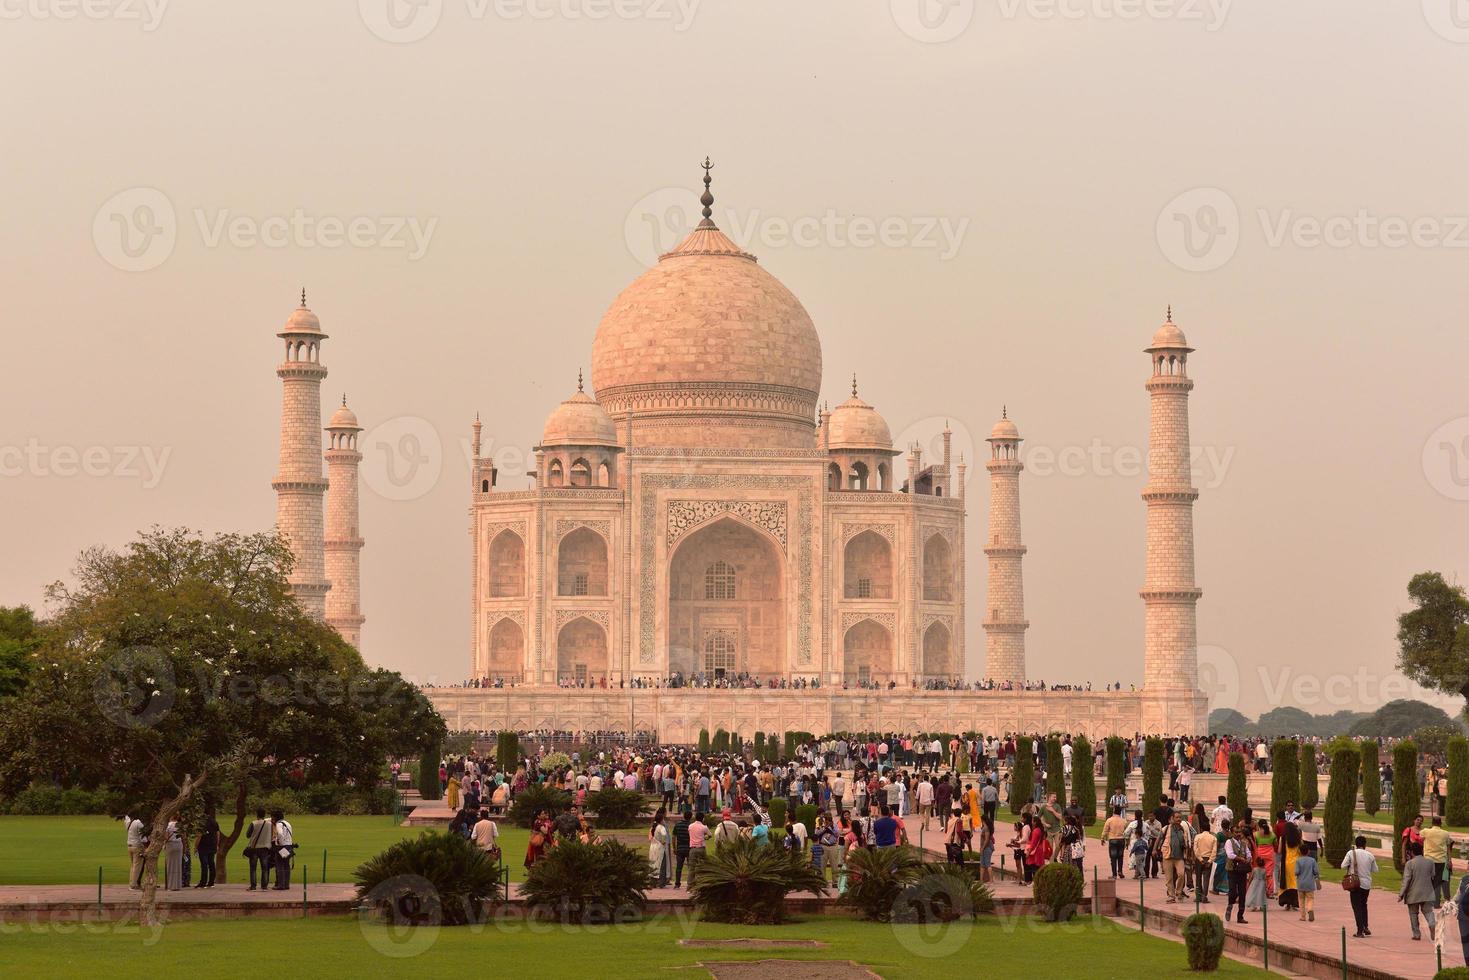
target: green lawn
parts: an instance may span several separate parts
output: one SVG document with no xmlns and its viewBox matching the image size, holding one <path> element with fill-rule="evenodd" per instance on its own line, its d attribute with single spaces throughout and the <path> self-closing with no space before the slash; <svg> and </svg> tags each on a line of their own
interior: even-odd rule
<svg viewBox="0 0 1469 980">
<path fill-rule="evenodd" d="M 5 936 L 6 972 L 16 976 L 142 978 L 175 975 L 201 979 L 306 972 L 314 979 L 373 976 L 452 976 L 463 972 L 499 978 L 597 975 L 600 980 L 657 976 L 708 976 L 703 971 L 686 974 L 663 972 L 705 961 L 770 959 L 856 960 L 889 980 L 932 980 L 933 976 L 1001 970 L 1007 975 L 1133 980 L 1138 977 L 1181 976 L 1187 971 L 1182 944 L 1138 933 L 1104 919 L 1058 926 L 1031 919 L 1004 921 L 990 916 L 933 933 L 918 926 L 887 926 L 836 918 L 816 918 L 780 927 L 720 926 L 670 916 L 613 927 L 567 927 L 503 923 L 409 934 L 406 944 L 380 926 L 363 926 L 354 918 L 262 919 L 181 922 L 165 926 L 155 934 L 137 930 L 27 929 Z M 677 943 L 687 937 L 813 939 L 829 947 L 747 950 L 682 947 Z M 1226 959 L 1216 975 L 1223 978 L 1268 976 L 1262 971 Z"/>
<path fill-rule="evenodd" d="M 0 818 L 0 852 L 7 856 L 0 864 L 0 885 L 37 884 L 96 884 L 99 865 L 105 884 L 127 884 L 128 858 L 121 822 L 98 816 L 66 817 L 4 816 Z M 309 870 L 311 882 L 320 882 L 323 848 L 326 852 L 326 881 L 347 883 L 358 865 L 402 838 L 419 834 L 422 828 L 397 827 L 389 816 L 328 816 L 302 815 L 289 817 L 299 846 L 296 859 L 298 876 L 303 866 Z M 524 877 L 523 859 L 529 831 L 508 826 L 502 828 L 502 846 L 514 881 Z M 238 843 L 227 858 L 230 883 L 248 881 L 248 865 Z"/>
</svg>

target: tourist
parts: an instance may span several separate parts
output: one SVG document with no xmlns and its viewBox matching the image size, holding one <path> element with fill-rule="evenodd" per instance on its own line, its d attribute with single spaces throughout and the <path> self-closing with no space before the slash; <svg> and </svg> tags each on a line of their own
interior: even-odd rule
<svg viewBox="0 0 1469 980">
<path fill-rule="evenodd" d="M 1185 896 L 1186 890 L 1184 866 L 1191 849 L 1192 842 L 1189 836 L 1189 826 L 1183 822 L 1182 813 L 1174 812 L 1171 817 L 1160 848 L 1168 903 L 1173 903 Z"/>
<path fill-rule="evenodd" d="M 672 833 L 674 853 L 674 867 L 673 888 L 682 888 L 684 866 L 689 860 L 691 841 L 690 829 L 692 824 L 692 811 L 688 808 L 684 808 L 680 814 L 680 818 L 674 825 Z M 690 868 L 690 879 L 692 879 L 692 868 Z"/>
<path fill-rule="evenodd" d="M 1294 910 L 1299 909 L 1299 902 L 1295 872 L 1295 864 L 1300 854 L 1302 840 L 1299 825 L 1288 819 L 1284 825 L 1280 843 L 1283 856 L 1280 879 L 1280 892 L 1276 900 L 1283 909 Z"/>
<path fill-rule="evenodd" d="M 1257 851 L 1247 885 L 1246 905 L 1251 912 L 1258 912 L 1265 913 L 1268 900 L 1268 884 L 1272 876 L 1271 864 L 1267 859 L 1259 855 Z"/>
<path fill-rule="evenodd" d="M 1314 823 L 1312 810 L 1306 810 L 1297 824 L 1303 845 L 1309 844 L 1318 852 L 1323 844 L 1323 832 L 1321 826 Z"/>
<path fill-rule="evenodd" d="M 550 846 L 552 834 L 555 826 L 547 809 L 542 808 L 537 813 L 532 822 L 524 864 L 527 869 L 531 868 L 546 852 Z"/>
<path fill-rule="evenodd" d="M 1104 823 L 1100 837 L 1107 844 L 1112 879 L 1118 879 L 1122 877 L 1127 838 L 1127 823 L 1122 814 L 1122 806 L 1112 805 L 1111 814 Z"/>
<path fill-rule="evenodd" d="M 458 811 L 460 803 L 460 790 L 461 784 L 457 775 L 452 775 L 446 780 L 445 801 L 448 809 L 452 811 Z"/>
<path fill-rule="evenodd" d="M 283 810 L 278 808 L 272 811 L 272 853 L 276 879 L 275 890 L 287 890 L 290 885 L 291 866 L 294 853 L 297 848 L 293 836 L 293 829 L 290 823 L 285 819 Z"/>
<path fill-rule="evenodd" d="M 1210 829 L 1215 832 L 1220 831 L 1223 823 L 1227 821 L 1233 823 L 1235 816 L 1228 805 L 1226 796 L 1222 795 L 1217 797 L 1218 803 L 1210 815 Z"/>
<path fill-rule="evenodd" d="M 1080 871 L 1084 871 L 1084 865 L 1086 834 L 1079 817 L 1075 815 L 1068 815 L 1062 833 L 1060 854 Z"/>
<path fill-rule="evenodd" d="M 1301 921 L 1315 921 L 1314 908 L 1316 892 L 1320 889 L 1319 869 L 1315 854 L 1317 849 L 1315 845 L 1310 843 L 1303 843 L 1300 854 L 1295 863 L 1295 876 L 1299 900 Z"/>
<path fill-rule="evenodd" d="M 1355 939 L 1371 936 L 1368 920 L 1368 902 L 1372 885 L 1372 876 L 1377 870 L 1377 864 L 1372 854 L 1366 850 L 1366 838 L 1360 835 L 1355 838 L 1354 847 L 1344 858 L 1340 868 L 1356 878 L 1356 887 L 1348 889 L 1356 926 Z"/>
<path fill-rule="evenodd" d="M 987 821 L 993 826 L 999 799 L 999 792 L 992 778 L 986 777 L 983 782 L 980 792 L 981 810 L 981 819 Z"/>
<path fill-rule="evenodd" d="M 206 813 L 203 826 L 195 847 L 200 861 L 200 873 L 197 888 L 213 887 L 216 881 L 216 858 L 221 835 L 221 831 L 214 813 L 211 811 Z"/>
<path fill-rule="evenodd" d="M 1263 860 L 1267 872 L 1264 882 L 1266 898 L 1273 898 L 1276 891 L 1274 875 L 1277 841 L 1272 832 L 1268 821 L 1262 818 L 1257 821 L 1255 837 L 1255 852 L 1257 858 Z"/>
<path fill-rule="evenodd" d="M 884 803 L 880 808 L 880 815 L 873 826 L 873 835 L 876 848 L 889 848 L 897 846 L 901 832 L 901 823 L 892 816 L 890 808 Z"/>
<path fill-rule="evenodd" d="M 1407 860 L 1404 866 L 1399 901 L 1408 907 L 1410 924 L 1413 940 L 1421 940 L 1420 913 L 1426 920 L 1431 941 L 1436 935 L 1436 924 L 1435 911 L 1439 898 L 1439 887 L 1438 874 L 1431 858 L 1425 855 L 1424 844 L 1412 844 L 1410 852 L 1405 852 Z M 1440 818 L 1434 817 L 1436 824 Z"/>
<path fill-rule="evenodd" d="M 653 870 L 658 888 L 666 888 L 669 882 L 668 853 L 669 832 L 666 823 L 666 810 L 660 806 L 655 813 L 649 831 L 649 842 L 648 861 Z"/>
<path fill-rule="evenodd" d="M 708 831 L 704 813 L 695 811 L 693 820 L 688 824 L 688 885 L 692 887 L 697 870 L 707 853 L 706 846 Z"/>
<path fill-rule="evenodd" d="M 1024 881 L 1028 884 L 1033 882 L 1036 871 L 1047 863 L 1053 852 L 1042 819 L 1033 815 L 1025 853 L 1024 872 L 1025 876 Z"/>
<path fill-rule="evenodd" d="M 165 890 L 173 891 L 178 890 L 185 886 L 183 880 L 183 855 L 185 843 L 181 834 L 178 821 L 175 819 L 168 822 L 165 834 Z"/>
<path fill-rule="evenodd" d="M 719 846 L 733 843 L 741 836 L 739 824 L 732 819 L 732 812 L 725 808 L 722 812 L 722 818 L 714 833 L 714 840 L 717 850 Z"/>
<path fill-rule="evenodd" d="M 995 830 L 993 821 L 987 818 L 981 821 L 980 834 L 980 849 L 979 853 L 980 865 L 980 881 L 985 882 L 992 881 L 992 873 L 993 855 L 995 847 Z"/>
<path fill-rule="evenodd" d="M 1433 882 L 1436 904 L 1441 900 L 1447 900 L 1449 893 L 1448 867 L 1451 856 L 1451 836 L 1443 827 L 1443 817 L 1434 816 L 1430 826 L 1422 832 L 1421 848 L 1424 857 L 1434 865 Z"/>
<path fill-rule="evenodd" d="M 501 860 L 501 852 L 498 843 L 499 832 L 497 823 L 490 819 L 490 810 L 481 808 L 478 815 L 478 820 L 473 826 L 471 833 L 471 838 L 480 851 L 497 863 Z"/>
<path fill-rule="evenodd" d="M 271 870 L 274 865 L 272 854 L 271 822 L 267 818 L 265 808 L 256 808 L 256 818 L 247 829 L 245 854 L 249 863 L 250 883 L 248 890 L 253 891 L 257 889 L 257 868 L 259 873 L 258 889 L 263 890 L 269 887 Z"/>
<path fill-rule="evenodd" d="M 1194 884 L 1199 902 L 1205 904 L 1210 903 L 1209 891 L 1218 851 L 1218 837 L 1206 827 L 1194 834 L 1192 844 L 1195 872 Z M 1202 813 L 1202 803 L 1198 809 Z"/>
<path fill-rule="evenodd" d="M 1029 841 L 1029 825 L 1028 820 L 1018 820 L 1013 823 L 1013 835 L 1011 841 L 1006 845 L 1011 849 L 1013 862 L 1017 874 L 1022 874 L 1026 863 L 1025 859 Z"/>
<path fill-rule="evenodd" d="M 1229 888 L 1224 921 L 1228 921 L 1232 909 L 1238 904 L 1237 922 L 1242 924 L 1246 922 L 1244 916 L 1247 885 L 1247 876 L 1253 863 L 1253 856 L 1241 822 L 1240 826 L 1225 824 L 1225 829 L 1230 835 L 1225 845 L 1226 867 L 1229 880 Z"/>
<path fill-rule="evenodd" d="M 129 881 L 131 890 L 140 890 L 144 863 L 144 856 L 147 844 L 145 825 L 139 817 L 125 815 L 123 819 L 126 827 L 126 837 L 130 868 Z"/>
<path fill-rule="evenodd" d="M 1423 825 L 1424 819 L 1421 814 L 1416 814 L 1410 824 L 1404 828 L 1401 837 L 1401 853 L 1405 855 L 1409 853 L 1409 849 L 1413 844 L 1423 844 Z"/>
<path fill-rule="evenodd" d="M 917 785 L 916 792 L 918 815 L 923 819 L 923 826 L 927 828 L 933 815 L 934 793 L 934 788 L 925 772 Z"/>
</svg>

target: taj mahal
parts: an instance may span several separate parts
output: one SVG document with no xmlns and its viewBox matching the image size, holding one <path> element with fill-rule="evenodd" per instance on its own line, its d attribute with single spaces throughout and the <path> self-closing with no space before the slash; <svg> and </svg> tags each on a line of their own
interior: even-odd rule
<svg viewBox="0 0 1469 980">
<path fill-rule="evenodd" d="M 984 525 L 983 668 L 966 671 L 966 460 L 953 458 L 947 429 L 934 459 L 915 446 L 894 447 L 889 425 L 863 395 L 881 387 L 851 379 L 851 396 L 834 407 L 818 404 L 823 377 L 822 338 L 797 296 L 715 226 L 710 171 L 705 160 L 702 221 L 613 300 L 594 335 L 590 372 L 546 418 L 528 490 L 502 487 L 494 460 L 482 454 L 481 420 L 473 421 L 468 512 L 470 676 L 483 685 L 426 690 L 453 730 L 516 728 L 647 730 L 667 742 L 692 742 L 699 731 L 1066 730 L 1094 735 L 1202 731 L 1208 708 L 1198 683 L 1190 452 L 1188 342 L 1170 314 L 1146 346 L 1151 423 L 1146 512 L 1147 557 L 1142 586 L 1144 685 L 1135 691 L 1026 690 L 1020 429 L 1004 411 L 987 438 L 989 505 Z M 362 647 L 357 496 L 357 419 L 344 404 L 321 426 L 322 328 L 303 295 L 285 328 L 280 469 L 275 482 L 279 528 L 297 556 L 291 583 L 304 607 Z M 963 685 L 977 676 L 990 682 L 981 690 Z"/>
</svg>

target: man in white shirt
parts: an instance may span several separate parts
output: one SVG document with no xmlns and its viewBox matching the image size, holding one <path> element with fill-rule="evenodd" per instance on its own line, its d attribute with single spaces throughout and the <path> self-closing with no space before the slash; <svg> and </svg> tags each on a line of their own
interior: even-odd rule
<svg viewBox="0 0 1469 980">
<path fill-rule="evenodd" d="M 599 772 L 594 772 L 591 776 L 588 783 L 588 791 L 592 793 L 599 792 L 603 789 L 603 778 Z"/>
<path fill-rule="evenodd" d="M 1356 925 L 1355 939 L 1372 936 L 1368 925 L 1368 902 L 1372 885 L 1372 876 L 1378 870 L 1374 856 L 1366 848 L 1367 842 L 1365 836 L 1356 836 L 1355 846 L 1344 858 L 1341 864 L 1342 870 L 1355 874 L 1359 882 L 1359 887 L 1348 891 Z"/>
<path fill-rule="evenodd" d="M 276 884 L 274 890 L 288 890 L 290 886 L 291 858 L 295 848 L 293 837 L 293 830 L 289 822 L 285 820 L 283 811 L 278 809 L 272 812 L 272 858 L 275 865 Z"/>
<path fill-rule="evenodd" d="M 127 845 L 130 861 L 130 889 L 141 890 L 141 879 L 144 863 L 144 853 L 146 846 L 144 825 L 140 819 L 124 815 Z"/>
<path fill-rule="evenodd" d="M 918 811 L 924 822 L 925 827 L 929 824 L 934 800 L 934 792 L 932 784 L 925 773 L 923 779 L 917 784 L 917 797 Z"/>
<path fill-rule="evenodd" d="M 492 857 L 498 858 L 498 827 L 495 821 L 490 820 L 488 810 L 481 809 L 478 820 L 471 831 L 473 841 L 481 851 Z"/>
<path fill-rule="evenodd" d="M 1222 829 L 1222 825 L 1225 820 L 1233 822 L 1234 815 L 1231 808 L 1227 804 L 1227 796 L 1218 796 L 1218 805 L 1212 812 L 1210 816 L 1210 830 L 1218 834 Z"/>
<path fill-rule="evenodd" d="M 1063 760 L 1063 770 L 1065 775 L 1069 778 L 1072 772 L 1072 763 L 1074 750 L 1072 745 L 1069 740 L 1063 742 L 1061 749 Z"/>
</svg>

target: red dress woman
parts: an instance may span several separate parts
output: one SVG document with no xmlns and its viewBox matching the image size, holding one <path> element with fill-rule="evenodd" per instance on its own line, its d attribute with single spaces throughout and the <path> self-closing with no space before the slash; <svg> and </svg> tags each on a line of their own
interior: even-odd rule
<svg viewBox="0 0 1469 980">
<path fill-rule="evenodd" d="M 533 821 L 524 866 L 529 868 L 546 853 L 551 844 L 554 825 L 546 810 L 540 810 Z"/>
</svg>

